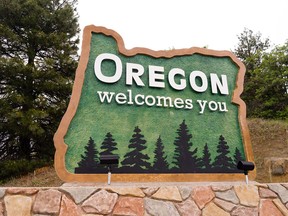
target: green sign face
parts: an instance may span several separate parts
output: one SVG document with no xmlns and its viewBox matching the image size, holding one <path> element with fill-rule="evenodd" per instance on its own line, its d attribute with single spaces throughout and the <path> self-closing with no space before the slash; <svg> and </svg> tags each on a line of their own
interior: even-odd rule
<svg viewBox="0 0 288 216">
<path fill-rule="evenodd" d="M 100 157 L 104 155 L 119 155 L 119 164 L 113 167 L 114 178 L 118 181 L 170 181 L 238 179 L 240 175 L 236 167 L 239 160 L 253 160 L 250 142 L 245 117 L 245 104 L 240 98 L 243 86 L 244 66 L 232 53 L 224 51 L 214 51 L 202 48 L 195 48 L 179 50 L 157 51 L 141 48 L 126 50 L 122 38 L 115 32 L 102 27 L 89 26 L 85 28 L 81 57 L 77 71 L 71 100 L 67 111 L 62 120 L 54 139 L 56 148 L 55 163 L 56 171 L 64 181 L 102 181 L 107 168 L 100 163 Z M 214 173 L 209 178 L 206 173 Z"/>
</svg>

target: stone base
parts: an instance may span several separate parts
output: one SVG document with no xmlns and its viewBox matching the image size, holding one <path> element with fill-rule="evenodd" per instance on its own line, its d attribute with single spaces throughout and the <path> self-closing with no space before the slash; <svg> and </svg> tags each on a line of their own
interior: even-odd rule
<svg viewBox="0 0 288 216">
<path fill-rule="evenodd" d="M 256 182 L 251 182 L 247 185 L 243 182 L 234 182 L 180 183 L 112 183 L 111 185 L 90 183 L 83 184 L 71 183 L 65 183 L 63 186 L 55 188 L 0 188 L 0 216 L 35 215 L 83 216 L 100 215 L 116 215 L 129 216 L 134 215 L 138 216 L 167 215 L 171 216 L 184 215 L 190 216 L 211 215 L 217 216 L 242 215 L 268 216 L 273 215 L 288 215 L 288 183 L 260 184 Z"/>
</svg>

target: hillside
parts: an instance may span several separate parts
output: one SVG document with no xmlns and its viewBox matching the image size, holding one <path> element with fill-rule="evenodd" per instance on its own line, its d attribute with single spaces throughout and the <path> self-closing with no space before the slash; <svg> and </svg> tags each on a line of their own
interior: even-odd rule
<svg viewBox="0 0 288 216">
<path fill-rule="evenodd" d="M 267 120 L 257 119 L 249 119 L 248 123 L 254 155 L 257 170 L 257 174 L 256 181 L 261 182 L 269 182 L 270 180 L 267 169 L 265 169 L 264 162 L 265 158 L 274 157 L 284 158 L 288 158 L 288 122 L 280 121 Z M 284 181 L 288 182 L 288 174 L 284 180 Z"/>
<path fill-rule="evenodd" d="M 257 119 L 249 119 L 248 122 L 255 160 L 256 165 L 257 169 L 257 174 L 256 181 L 266 183 L 270 182 L 270 180 L 267 169 L 265 169 L 264 162 L 264 158 L 275 157 L 288 157 L 288 122 L 280 121 L 267 120 Z M 58 177 L 53 167 L 47 167 L 45 168 L 36 170 L 36 172 L 30 174 L 19 178 L 13 179 L 6 183 L 0 186 L 13 186 L 36 187 L 48 187 L 59 186 L 63 184 L 63 183 Z M 282 180 L 286 182 L 288 181 L 288 175 Z"/>
</svg>

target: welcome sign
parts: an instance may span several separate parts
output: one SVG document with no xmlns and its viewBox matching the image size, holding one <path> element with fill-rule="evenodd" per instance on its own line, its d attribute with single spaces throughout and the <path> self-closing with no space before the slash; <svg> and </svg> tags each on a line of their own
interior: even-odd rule
<svg viewBox="0 0 288 216">
<path fill-rule="evenodd" d="M 100 164 L 100 155 L 119 155 L 119 164 L 113 168 L 113 181 L 200 181 L 235 180 L 243 178 L 243 174 L 236 167 L 239 160 L 253 161 L 253 157 L 248 129 L 245 117 L 246 113 L 245 103 L 241 100 L 240 95 L 243 89 L 245 66 L 229 51 L 216 51 L 203 48 L 175 49 L 164 51 L 155 51 L 144 48 L 125 49 L 123 39 L 114 31 L 102 27 L 88 26 L 84 29 L 82 51 L 71 98 L 68 108 L 54 137 L 54 141 L 56 149 L 55 158 L 55 168 L 60 178 L 65 181 L 77 181 L 86 182 L 106 180 L 107 168 Z M 255 177 L 254 170 L 251 177 Z"/>
</svg>

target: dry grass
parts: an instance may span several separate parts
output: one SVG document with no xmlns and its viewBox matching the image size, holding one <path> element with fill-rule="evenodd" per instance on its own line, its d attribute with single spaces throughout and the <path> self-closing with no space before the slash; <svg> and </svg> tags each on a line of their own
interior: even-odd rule
<svg viewBox="0 0 288 216">
<path fill-rule="evenodd" d="M 248 123 L 255 160 L 257 170 L 257 174 L 256 181 L 261 182 L 269 182 L 270 178 L 267 170 L 264 166 L 264 159 L 271 157 L 288 158 L 288 122 L 280 121 L 267 120 L 257 119 L 249 119 Z M 288 181 L 288 177 L 284 180 Z"/>
<path fill-rule="evenodd" d="M 264 183 L 270 182 L 270 179 L 266 169 L 265 168 L 263 162 L 265 158 L 270 157 L 288 157 L 288 122 L 280 121 L 276 121 L 257 119 L 248 119 L 248 125 L 250 132 L 251 139 L 257 170 L 257 174 L 256 181 Z M 7 187 L 11 186 L 16 187 L 56 187 L 61 186 L 64 182 L 60 180 L 55 171 L 53 167 L 45 167 L 47 168 L 35 170 L 37 171 L 30 174 L 19 178 L 13 179 L 6 183 L 1 185 L 1 187 Z M 288 178 L 283 180 L 288 182 Z"/>
<path fill-rule="evenodd" d="M 60 180 L 55 171 L 54 167 L 47 167 L 42 171 L 40 170 L 21 177 L 12 179 L 9 181 L 1 185 L 1 187 L 56 187 L 61 186 L 64 182 Z"/>
</svg>

